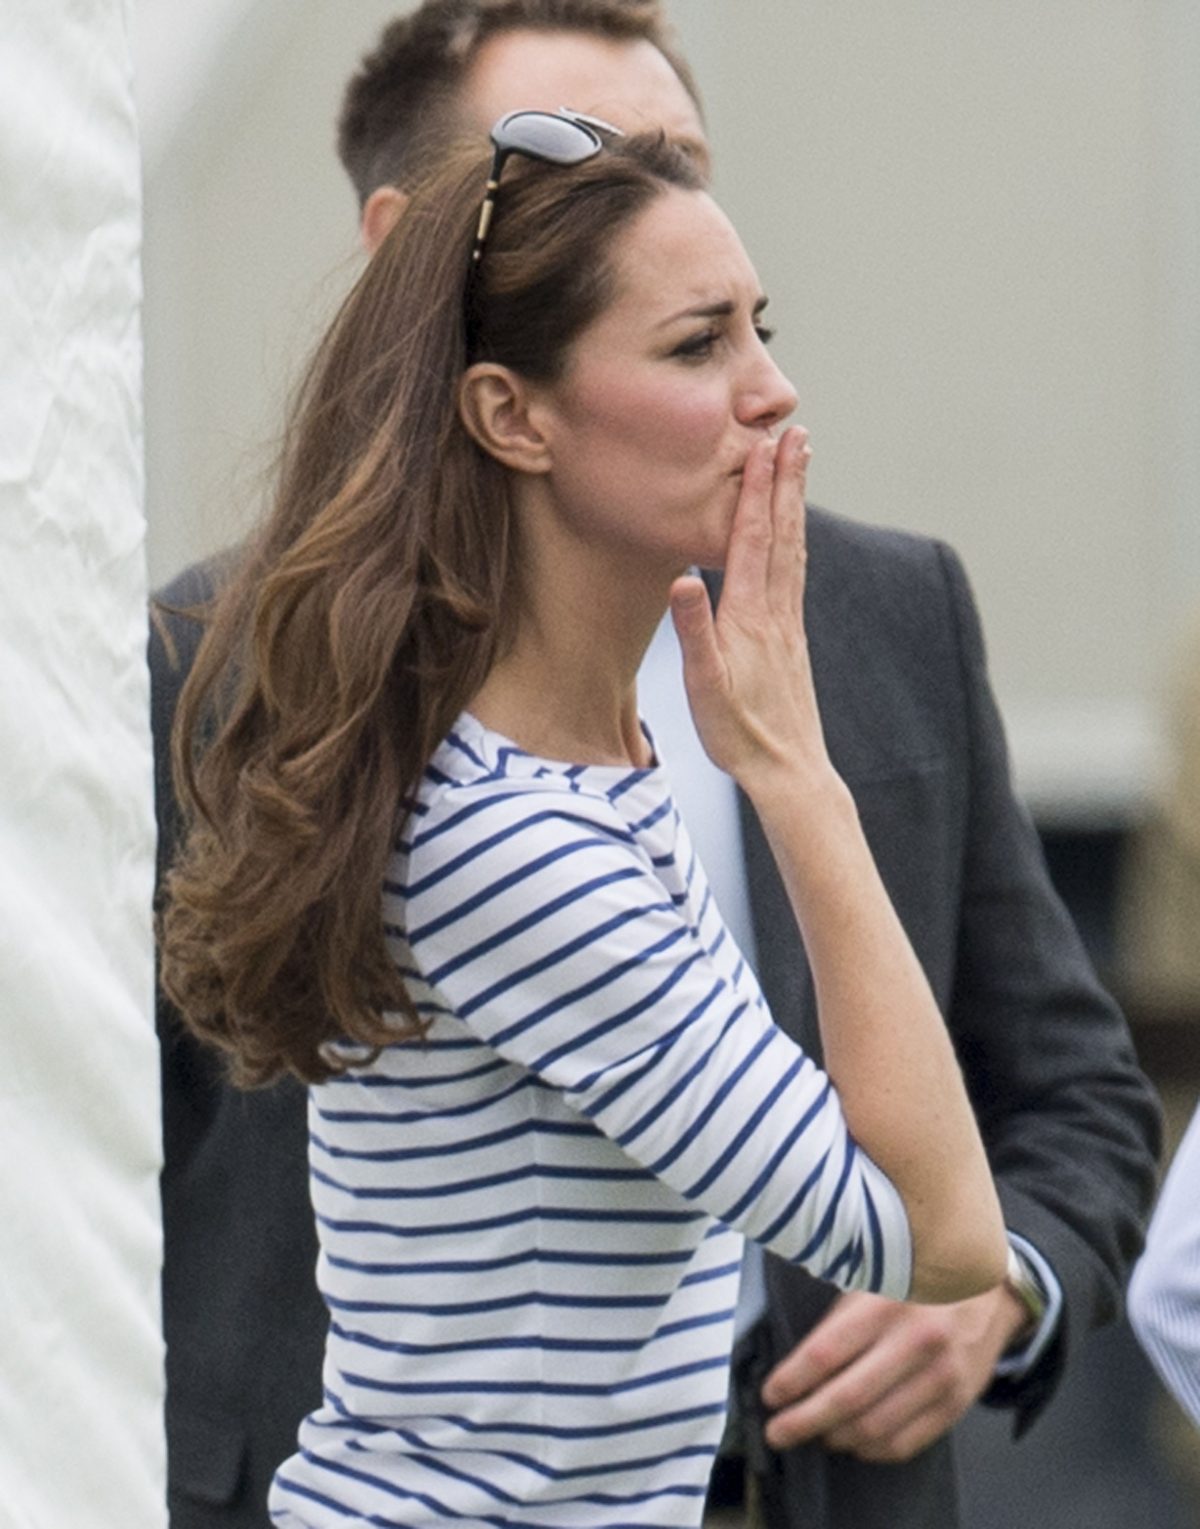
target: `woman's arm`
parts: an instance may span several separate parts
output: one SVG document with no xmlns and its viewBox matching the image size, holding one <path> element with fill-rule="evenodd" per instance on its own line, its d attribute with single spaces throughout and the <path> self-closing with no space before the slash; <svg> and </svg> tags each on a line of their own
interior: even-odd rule
<svg viewBox="0 0 1200 1529">
<path fill-rule="evenodd" d="M 672 593 L 673 614 L 684 652 L 686 681 L 697 729 L 710 757 L 737 780 L 752 801 L 768 836 L 804 938 L 815 981 L 825 1060 L 853 1136 L 896 1184 L 908 1212 L 913 1238 L 913 1297 L 925 1300 L 959 1300 L 997 1284 L 1005 1272 L 1006 1242 L 996 1193 L 950 1040 L 927 982 L 877 873 L 849 792 L 828 760 L 813 686 L 802 617 L 805 574 L 804 483 L 809 452 L 804 431 L 790 430 L 780 442 L 758 446 L 749 458 L 730 543 L 720 607 L 714 620 L 699 580 L 679 580 Z"/>
<path fill-rule="evenodd" d="M 604 1134 L 625 1154 L 620 1179 L 632 1174 L 629 1206 L 662 1204 L 638 1186 L 634 1163 L 683 1197 L 665 1216 L 675 1224 L 713 1216 L 840 1287 L 906 1296 L 911 1282 L 911 1240 L 906 1211 L 894 1185 L 853 1141 L 829 1078 L 772 1021 L 759 989 L 732 948 L 712 900 L 702 894 L 685 841 L 666 828 L 657 839 L 690 889 L 681 900 L 654 869 L 654 844 L 635 837 L 606 794 L 546 781 L 501 781 L 485 776 L 472 785 L 435 791 L 401 843 L 385 896 L 385 923 L 414 998 L 429 1013 L 450 1014 L 519 1072 L 517 1084 L 493 1062 L 480 1074 L 482 1090 L 550 1087 L 579 1119 L 569 1127 L 558 1116 L 548 1130 Z M 533 1105 L 528 1128 L 535 1129 L 541 1112 Z"/>
</svg>

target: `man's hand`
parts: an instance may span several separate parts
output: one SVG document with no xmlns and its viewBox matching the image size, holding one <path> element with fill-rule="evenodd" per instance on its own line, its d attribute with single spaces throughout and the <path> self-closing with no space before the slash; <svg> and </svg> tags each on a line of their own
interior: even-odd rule
<svg viewBox="0 0 1200 1529">
<path fill-rule="evenodd" d="M 831 1450 L 846 1452 L 868 1461 L 894 1463 L 908 1460 L 950 1429 L 990 1384 L 998 1358 L 1020 1335 L 1029 1318 L 1016 1297 L 1002 1286 L 966 1301 L 943 1305 L 906 1304 L 855 1291 L 842 1296 L 818 1325 L 767 1377 L 761 1394 L 772 1415 L 765 1431 L 768 1445 L 782 1450 L 818 1437 Z"/>
</svg>

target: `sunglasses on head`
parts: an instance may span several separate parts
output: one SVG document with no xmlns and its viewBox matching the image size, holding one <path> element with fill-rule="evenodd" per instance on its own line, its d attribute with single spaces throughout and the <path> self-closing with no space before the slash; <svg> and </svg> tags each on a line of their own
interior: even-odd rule
<svg viewBox="0 0 1200 1529">
<path fill-rule="evenodd" d="M 499 182 L 505 161 L 514 153 L 546 163 L 570 166 L 582 163 L 596 155 L 603 147 L 602 134 L 621 137 L 621 130 L 598 118 L 561 108 L 557 113 L 526 109 L 511 112 L 502 117 L 491 130 L 490 138 L 494 148 L 492 165 L 480 213 L 471 259 L 472 267 L 480 260 L 492 219 Z"/>
</svg>

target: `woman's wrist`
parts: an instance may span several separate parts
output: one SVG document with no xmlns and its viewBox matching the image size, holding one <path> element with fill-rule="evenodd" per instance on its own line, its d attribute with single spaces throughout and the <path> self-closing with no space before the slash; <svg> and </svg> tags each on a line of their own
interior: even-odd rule
<svg viewBox="0 0 1200 1529">
<path fill-rule="evenodd" d="M 767 763 L 739 773 L 738 784 L 751 802 L 769 837 L 776 831 L 786 832 L 789 840 L 798 829 L 809 828 L 818 833 L 836 829 L 840 825 L 857 825 L 857 809 L 848 787 L 826 757 L 814 764 L 799 764 L 794 761 L 777 764 Z"/>
</svg>

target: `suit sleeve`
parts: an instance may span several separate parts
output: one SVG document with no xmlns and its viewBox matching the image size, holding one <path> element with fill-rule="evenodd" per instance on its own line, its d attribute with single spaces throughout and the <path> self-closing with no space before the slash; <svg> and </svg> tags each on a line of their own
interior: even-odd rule
<svg viewBox="0 0 1200 1529">
<path fill-rule="evenodd" d="M 937 548 L 957 633 L 970 755 L 969 815 L 958 946 L 950 1022 L 998 1187 L 1007 1226 L 1034 1246 L 1052 1266 L 1064 1293 L 1064 1312 L 1059 1331 L 1039 1362 L 1021 1378 L 997 1381 L 985 1401 L 1016 1407 L 1019 1433 L 1051 1395 L 1071 1340 L 1117 1315 L 1124 1278 L 1140 1248 L 1160 1141 L 1160 1115 L 1153 1091 L 1137 1066 L 1124 1017 L 1098 982 L 1071 919 L 1050 884 L 1035 828 L 1012 791 L 1002 724 L 988 679 L 979 620 L 964 571 L 949 547 Z"/>
<path fill-rule="evenodd" d="M 195 660 L 203 630 L 201 620 L 184 612 L 211 600 L 217 587 L 223 560 L 190 566 L 152 597 L 148 657 L 150 675 L 156 821 L 158 830 L 156 869 L 156 899 L 180 843 L 181 821 L 172 778 L 171 735 L 180 692 Z M 161 1051 L 165 1173 L 174 1174 L 204 1133 L 221 1098 L 221 1069 L 216 1057 L 186 1030 L 180 1017 L 156 983 L 156 1021 Z"/>
</svg>

